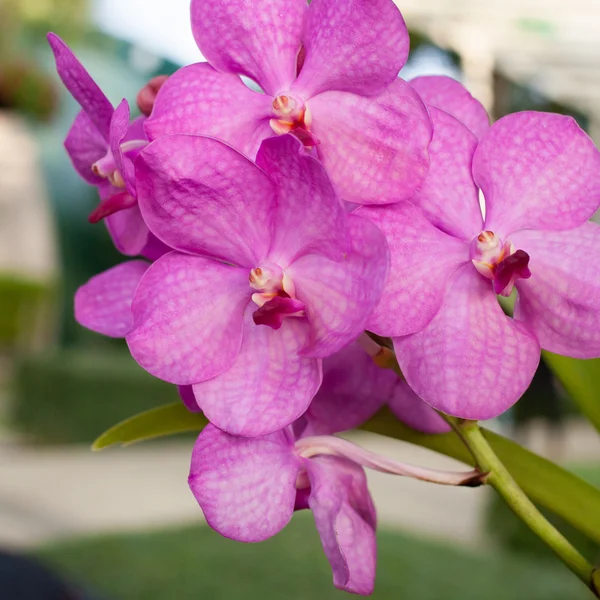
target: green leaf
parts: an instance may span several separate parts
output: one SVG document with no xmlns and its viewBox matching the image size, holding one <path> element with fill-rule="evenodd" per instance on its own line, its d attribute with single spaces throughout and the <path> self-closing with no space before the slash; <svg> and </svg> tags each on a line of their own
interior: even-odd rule
<svg viewBox="0 0 600 600">
<path fill-rule="evenodd" d="M 557 514 L 595 541 L 600 542 L 600 490 L 589 484 L 570 472 L 503 437 L 487 430 L 483 429 L 483 433 L 495 452 L 520 486 L 533 501 Z M 474 466 L 474 460 L 460 439 L 454 432 L 436 435 L 430 435 L 416 432 L 401 423 L 385 408 L 363 426 L 362 429 L 422 446 L 459 460 Z"/>
<path fill-rule="evenodd" d="M 175 402 L 137 414 L 113 426 L 96 439 L 92 446 L 92 450 L 99 450 L 115 444 L 128 445 L 146 440 L 185 432 L 202 430 L 208 422 L 202 413 L 191 413 L 182 402 Z"/>
<path fill-rule="evenodd" d="M 592 359 L 588 360 L 576 359 L 555 354 L 544 352 L 544 359 L 581 411 L 599 432 L 600 430 L 600 359 Z"/>
</svg>

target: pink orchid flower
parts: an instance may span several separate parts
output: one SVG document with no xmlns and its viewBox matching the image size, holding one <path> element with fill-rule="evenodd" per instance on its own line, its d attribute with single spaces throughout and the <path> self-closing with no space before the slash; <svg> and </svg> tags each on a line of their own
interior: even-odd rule
<svg viewBox="0 0 600 600">
<path fill-rule="evenodd" d="M 434 128 L 429 177 L 411 202 L 387 207 L 362 207 L 356 212 L 369 217 L 385 232 L 391 251 L 391 272 L 381 301 L 368 327 L 378 334 L 392 336 L 398 361 L 410 387 L 431 406 L 446 413 L 467 419 L 489 419 L 508 409 L 526 390 L 539 363 L 540 349 L 580 358 L 600 357 L 600 228 L 588 220 L 600 205 L 600 153 L 573 119 L 555 114 L 524 112 L 503 117 L 484 133 L 480 141 L 448 112 L 429 106 Z M 508 296 L 515 287 L 518 293 L 513 319 L 505 316 L 495 296 Z M 485 197 L 485 216 L 480 212 L 479 189 Z"/>
<path fill-rule="evenodd" d="M 76 318 L 85 325 L 107 334 L 125 335 L 133 356 L 149 373 L 180 386 L 192 385 L 198 405 L 215 425 L 235 435 L 261 435 L 281 429 L 302 415 L 321 385 L 321 359 L 338 351 L 360 334 L 380 296 L 388 269 L 388 252 L 384 236 L 368 219 L 346 214 L 319 162 L 305 153 L 300 143 L 290 135 L 266 141 L 257 156 L 258 166 L 225 144 L 211 138 L 191 136 L 168 136 L 146 146 L 136 161 L 137 186 L 140 209 L 150 230 L 163 242 L 176 250 L 158 259 L 148 268 L 142 260 L 124 264 L 93 279 L 77 293 Z M 108 308 L 107 296 L 123 299 L 120 310 Z"/>
<path fill-rule="evenodd" d="M 48 41 L 55 56 L 57 71 L 66 88 L 83 109 L 76 118 L 65 140 L 65 147 L 78 174 L 88 183 L 98 188 L 101 202 L 90 216 L 90 223 L 104 219 L 117 249 L 125 255 L 134 256 L 140 254 L 152 259 L 168 250 L 153 237 L 144 223 L 137 205 L 133 161 L 139 152 L 148 142 L 143 129 L 143 117 L 130 122 L 130 111 L 128 103 L 124 99 L 115 110 L 101 90 L 65 43 L 53 33 L 48 33 Z"/>
<path fill-rule="evenodd" d="M 477 471 L 449 472 L 428 469 L 395 461 L 371 452 L 332 434 L 354 428 L 361 424 L 366 413 L 362 404 L 366 397 L 361 394 L 346 396 L 346 403 L 341 411 L 337 395 L 318 394 L 308 412 L 290 426 L 265 436 L 246 438 L 230 435 L 209 424 L 200 434 L 192 455 L 189 484 L 210 526 L 222 535 L 238 541 L 258 542 L 273 536 L 285 527 L 296 510 L 308 508 L 312 511 L 325 553 L 332 568 L 335 587 L 366 596 L 373 592 L 376 564 L 376 512 L 368 487 L 363 467 L 394 475 L 406 476 L 447 485 L 478 485 L 481 476 Z M 370 410 L 374 409 L 376 403 L 369 399 Z M 348 350 L 353 354 L 357 346 L 353 345 Z"/>
<path fill-rule="evenodd" d="M 253 158 L 264 138 L 292 132 L 308 147 L 312 147 L 325 166 L 340 198 L 353 203 L 388 203 L 409 198 L 424 180 L 428 167 L 427 148 L 431 138 L 431 127 L 424 105 L 411 87 L 397 77 L 407 58 L 409 47 L 408 32 L 400 13 L 392 0 L 313 0 L 309 6 L 305 0 L 229 0 L 225 1 L 193 0 L 191 5 L 192 27 L 197 44 L 208 62 L 183 67 L 166 81 L 158 94 L 152 113 L 145 126 L 150 141 L 173 133 L 193 133 L 222 139 Z M 252 91 L 240 80 L 240 74 L 253 79 L 265 93 Z"/>
</svg>

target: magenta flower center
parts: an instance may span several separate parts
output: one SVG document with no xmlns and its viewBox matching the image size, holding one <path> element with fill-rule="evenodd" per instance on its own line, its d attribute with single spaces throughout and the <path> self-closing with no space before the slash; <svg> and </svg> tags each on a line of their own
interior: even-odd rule
<svg viewBox="0 0 600 600">
<path fill-rule="evenodd" d="M 290 133 L 294 135 L 307 147 L 312 147 L 317 144 L 317 140 L 310 131 L 311 117 L 308 105 L 299 97 L 289 94 L 283 94 L 276 97 L 272 102 L 273 114 L 270 123 L 272 130 L 279 135 Z"/>
<path fill-rule="evenodd" d="M 252 295 L 252 299 L 259 307 L 253 314 L 253 320 L 258 325 L 266 325 L 279 330 L 285 317 L 305 317 L 305 304 L 295 298 L 295 289 L 292 281 L 279 266 L 274 263 L 267 262 L 251 270 L 249 278 L 250 287 L 256 290 Z"/>
<path fill-rule="evenodd" d="M 494 292 L 504 296 L 510 296 L 517 279 L 521 278 L 526 279 L 530 277 L 531 273 L 528 266 L 529 262 L 529 256 L 525 251 L 518 249 L 518 251 L 510 241 L 502 241 L 493 231 L 483 231 L 473 239 L 470 245 L 470 257 L 477 271 L 486 278 L 492 280 Z"/>
</svg>

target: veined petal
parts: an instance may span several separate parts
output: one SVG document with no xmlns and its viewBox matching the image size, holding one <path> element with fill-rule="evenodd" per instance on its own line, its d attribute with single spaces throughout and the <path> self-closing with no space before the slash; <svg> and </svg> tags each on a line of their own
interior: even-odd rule
<svg viewBox="0 0 600 600">
<path fill-rule="evenodd" d="M 310 337 L 302 353 L 307 356 L 326 357 L 340 350 L 362 332 L 371 313 L 379 301 L 388 272 L 389 255 L 384 235 L 367 219 L 350 214 L 347 218 L 352 247 L 344 258 L 336 262 L 317 254 L 305 255 L 292 264 L 286 271 L 294 282 L 297 298 L 305 304 L 310 328 Z"/>
<path fill-rule="evenodd" d="M 576 229 L 564 232 L 521 231 L 511 236 L 511 241 L 529 254 L 531 278 L 517 281 L 518 299 L 515 309 L 515 317 L 523 321 L 534 331 L 543 348 L 555 353 L 580 358 L 600 358 L 600 226 L 590 221 Z"/>
<path fill-rule="evenodd" d="M 55 33 L 48 33 L 47 38 L 55 58 L 57 71 L 65 86 L 86 113 L 106 142 L 109 141 L 110 122 L 114 110 L 110 102 L 73 53 L 63 41 Z"/>
<path fill-rule="evenodd" d="M 84 111 L 80 111 L 74 121 L 68 133 L 64 143 L 65 147 L 74 167 L 80 176 L 89 184 L 97 186 L 103 183 L 104 179 L 94 174 L 92 170 L 92 165 L 106 154 L 108 148 L 108 144 L 89 117 Z"/>
<path fill-rule="evenodd" d="M 133 327 L 132 303 L 135 291 L 141 278 L 150 265 L 145 261 L 137 260 L 120 264 L 92 278 L 77 290 L 74 301 L 75 319 L 86 328 L 110 337 L 124 337 Z"/>
<path fill-rule="evenodd" d="M 249 89 L 238 76 L 216 71 L 207 63 L 197 63 L 179 69 L 165 82 L 157 96 L 151 116 L 145 122 L 145 130 L 150 140 L 155 140 L 166 135 L 179 134 L 194 134 L 211 136 L 227 142 L 251 158 L 255 157 L 262 140 L 273 135 L 269 120 L 272 110 L 272 98 Z"/>
<path fill-rule="evenodd" d="M 264 141 L 257 156 L 256 162 L 275 182 L 277 190 L 277 210 L 274 229 L 274 236 L 269 255 L 270 259 L 284 268 L 300 256 L 314 252 L 328 256 L 333 259 L 341 258 L 348 249 L 349 242 L 346 224 L 346 211 L 337 197 L 323 165 L 316 159 L 306 154 L 301 143 L 291 135 L 286 135 Z"/>
<path fill-rule="evenodd" d="M 479 191 L 473 180 L 471 169 L 473 155 L 477 146 L 477 139 L 466 127 L 451 115 L 432 106 L 429 110 L 433 125 L 433 137 L 429 147 L 430 169 L 424 183 L 411 200 L 414 205 L 420 208 L 434 225 L 449 234 L 469 242 L 482 231 L 483 221 L 479 201 Z"/>
<path fill-rule="evenodd" d="M 149 243 L 151 234 L 142 217 L 139 207 L 136 205 L 107 216 L 104 220 L 107 228 L 116 247 L 121 253 L 127 256 L 137 256 L 142 254 Z"/>
<path fill-rule="evenodd" d="M 406 61 L 409 50 L 409 34 L 399 9 L 392 0 L 313 0 L 306 14 L 303 38 L 303 43 L 306 54 L 298 79 L 292 88 L 307 98 L 327 90 L 346 91 L 362 95 L 372 95 L 380 92 L 395 79 Z"/>
<path fill-rule="evenodd" d="M 431 123 L 426 108 L 414 90 L 401 79 L 397 79 L 381 93 L 375 96 L 367 97 L 347 92 L 324 92 L 310 99 L 309 106 L 312 116 L 311 130 L 319 141 L 318 153 L 340 197 L 346 201 L 361 204 L 384 204 L 409 199 L 423 182 L 429 167 L 428 148 L 432 134 Z"/>
<path fill-rule="evenodd" d="M 256 542 L 265 540 L 283 529 L 292 517 L 296 493 L 296 480 L 300 467 L 300 460 L 293 454 L 291 442 L 287 434 L 282 431 L 256 438 L 232 437 L 209 423 L 199 435 L 193 450 L 189 479 L 190 488 L 203 511 L 209 525 L 219 533 L 229 538 L 246 542 Z"/>
<path fill-rule="evenodd" d="M 391 370 L 379 368 L 358 342 L 352 342 L 341 350 L 323 361 L 323 383 L 304 416 L 307 422 L 303 435 L 306 436 L 331 434 L 349 430 L 359 426 L 365 422 L 390 400 L 399 379 Z"/>
<path fill-rule="evenodd" d="M 392 394 L 388 404 L 391 410 L 397 417 L 401 421 L 413 429 L 430 434 L 444 433 L 450 431 L 451 428 L 442 417 L 419 397 L 415 393 L 405 381 L 400 379 L 396 376 L 397 383 Z"/>
<path fill-rule="evenodd" d="M 453 272 L 462 264 L 469 260 L 468 245 L 462 241 L 441 231 L 432 225 L 419 209 L 407 202 L 386 206 L 361 207 L 356 213 L 369 219 L 377 225 L 386 237 L 390 250 L 390 273 L 385 284 L 382 296 L 367 324 L 368 329 L 382 336 L 397 336 L 410 334 L 423 329 L 440 309 L 446 292 L 447 283 Z"/>
<path fill-rule="evenodd" d="M 486 227 L 502 237 L 520 229 L 566 230 L 579 226 L 589 219 L 600 205 L 600 154 L 593 142 L 571 117 L 555 114 L 527 111 L 509 115 L 496 122 L 482 139 L 473 157 L 473 172 L 475 181 L 483 191 L 486 203 Z"/>
<path fill-rule="evenodd" d="M 275 193 L 273 184 L 269 177 L 252 162 L 229 146 L 215 139 L 197 136 L 175 135 L 158 139 L 143 149 L 136 161 L 138 203 L 145 221 L 151 231 L 167 245 L 183 252 L 206 255 L 245 267 L 254 268 L 266 257 L 271 241 L 271 230 L 275 206 Z"/>
<path fill-rule="evenodd" d="M 448 414 L 462 418 L 478 420 L 490 419 L 504 412 L 522 396 L 532 379 L 540 359 L 540 346 L 535 336 L 527 326 L 506 316 L 498 303 L 489 281 L 478 274 L 472 264 L 466 264 L 456 272 L 450 284 L 443 306 L 426 328 L 412 335 L 394 338 L 394 346 L 400 367 L 408 383 L 418 396 L 434 408 Z"/>
<path fill-rule="evenodd" d="M 334 584 L 337 588 L 362 595 L 369 595 L 373 592 L 376 566 L 376 541 L 375 536 L 376 518 L 375 509 L 367 487 L 366 477 L 361 467 L 345 459 L 323 456 L 306 461 L 311 487 L 308 503 L 314 515 L 316 527 L 319 532 L 325 553 L 332 567 Z"/>
<path fill-rule="evenodd" d="M 252 319 L 252 307 L 247 310 L 242 344 L 238 356 L 229 369 L 218 376 L 193 386 L 196 400 L 209 420 L 221 429 L 231 434 L 252 437 L 266 434 L 284 428 L 303 414 L 321 385 L 322 375 L 321 360 L 299 356 L 298 352 L 305 342 L 306 324 L 294 318 L 285 319 L 280 329 L 276 330 L 264 325 L 255 325 Z"/>
<path fill-rule="evenodd" d="M 448 76 L 438 75 L 440 76 L 421 76 L 413 79 L 408 82 L 417 92 L 426 105 L 435 107 L 442 110 L 456 118 L 470 130 L 477 138 L 481 138 L 490 127 L 490 121 L 486 111 L 482 104 L 472 96 L 468 90 L 458 81 Z"/>
<path fill-rule="evenodd" d="M 215 69 L 229 73 L 246 75 L 257 82 L 267 94 L 276 95 L 277 91 L 288 89 L 296 75 L 296 59 L 300 47 L 304 15 L 307 8 L 306 0 L 222 0 L 218 2 L 211 0 L 192 0 L 191 7 L 192 29 L 197 44 L 201 52 Z"/>
<path fill-rule="evenodd" d="M 179 385 L 191 384 L 214 377 L 229 368 L 238 354 L 242 339 L 243 313 L 251 295 L 245 270 L 223 264 L 210 259 L 172 252 L 158 259 L 146 273 L 140 282 L 133 303 L 134 326 L 127 339 L 131 353 L 138 363 L 154 376 Z"/>
</svg>

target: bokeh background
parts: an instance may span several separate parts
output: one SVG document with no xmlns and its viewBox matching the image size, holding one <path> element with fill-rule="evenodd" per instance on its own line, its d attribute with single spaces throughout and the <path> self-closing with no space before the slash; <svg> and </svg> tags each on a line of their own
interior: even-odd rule
<svg viewBox="0 0 600 600">
<path fill-rule="evenodd" d="M 123 343 L 92 334 L 73 322 L 72 293 L 92 275 L 120 261 L 102 224 L 89 225 L 86 218 L 98 199 L 73 171 L 61 143 L 78 109 L 56 77 L 44 34 L 52 29 L 72 45 L 88 69 L 115 104 L 124 96 L 133 104 L 137 92 L 149 78 L 201 59 L 188 24 L 188 0 L 0 0 L 0 548 L 40 560 L 90 597 L 110 600 L 261 599 L 317 600 L 343 597 L 331 586 L 331 575 L 309 514 L 297 514 L 285 532 L 265 543 L 247 546 L 223 539 L 207 527 L 186 483 L 192 436 L 92 454 L 88 444 L 110 425 L 137 412 L 177 399 L 171 387 L 150 377 L 131 360 Z M 550 110 L 572 115 L 600 143 L 600 3 L 596 0 L 396 0 L 412 33 L 412 54 L 402 76 L 443 73 L 462 80 L 495 118 L 522 109 Z M 582 586 L 534 539 L 486 489 L 448 489 L 371 473 L 370 482 L 380 516 L 380 555 L 375 599 L 448 600 L 577 600 L 588 596 Z M 570 468 L 594 484 L 600 485 L 600 441 L 544 361 L 528 393 L 515 409 L 490 426 Z M 358 433 L 353 437 L 370 448 L 413 462 L 452 468 L 452 461 L 411 445 Z M 596 361 L 562 366 L 571 369 L 568 390 L 583 390 L 589 406 L 600 405 L 600 366 Z M 567 533 L 593 561 L 600 558 L 597 544 L 566 528 Z M 16 600 L 2 588 L 0 567 L 0 600 Z"/>
</svg>

